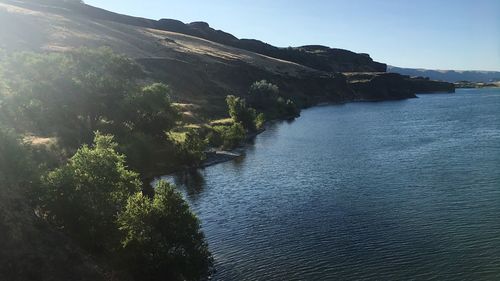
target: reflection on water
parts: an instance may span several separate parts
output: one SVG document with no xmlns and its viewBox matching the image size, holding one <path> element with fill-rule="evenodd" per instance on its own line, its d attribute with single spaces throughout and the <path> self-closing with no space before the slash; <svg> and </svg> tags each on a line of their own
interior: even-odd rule
<svg viewBox="0 0 500 281">
<path fill-rule="evenodd" d="M 191 200 L 196 201 L 203 191 L 205 186 L 205 182 L 204 177 L 200 170 L 187 170 L 180 172 L 176 173 L 170 176 L 168 180 L 178 186 L 184 188 L 185 193 L 189 198 Z"/>
</svg>

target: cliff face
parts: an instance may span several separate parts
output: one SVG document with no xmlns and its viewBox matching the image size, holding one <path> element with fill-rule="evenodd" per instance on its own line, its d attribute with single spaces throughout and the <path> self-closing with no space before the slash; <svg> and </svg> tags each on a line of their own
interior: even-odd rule
<svg viewBox="0 0 500 281">
<path fill-rule="evenodd" d="M 415 77 L 409 77 L 405 78 L 411 83 L 409 87 L 413 92 L 418 93 L 430 93 L 434 92 L 451 93 L 455 93 L 455 88 L 454 84 L 446 82 L 441 81 L 437 81 L 431 80 L 427 78 Z"/>
<path fill-rule="evenodd" d="M 437 92 L 451 93 L 455 92 L 454 85 L 450 83 L 428 80 L 430 79 L 418 78 L 414 78 L 394 73 L 346 73 L 347 80 L 355 95 L 357 100 L 383 100 L 404 99 L 410 97 L 416 97 L 416 94 L 434 93 Z"/>
</svg>

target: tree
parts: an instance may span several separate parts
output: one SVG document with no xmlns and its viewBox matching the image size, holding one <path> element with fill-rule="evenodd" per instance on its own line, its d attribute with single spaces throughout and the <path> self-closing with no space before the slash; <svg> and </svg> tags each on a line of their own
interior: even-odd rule
<svg viewBox="0 0 500 281">
<path fill-rule="evenodd" d="M 207 146 L 207 143 L 205 139 L 201 137 L 199 132 L 195 129 L 191 129 L 184 133 L 169 134 L 169 139 L 174 145 L 176 149 L 176 156 L 178 164 L 184 164 L 190 166 L 198 166 L 205 158 L 205 150 Z"/>
<path fill-rule="evenodd" d="M 226 100 L 228 107 L 229 114 L 233 120 L 237 123 L 241 123 L 246 130 L 252 131 L 256 130 L 255 120 L 257 116 L 256 110 L 247 106 L 245 99 L 231 95 L 226 97 Z"/>
<path fill-rule="evenodd" d="M 289 99 L 285 99 L 282 97 L 280 95 L 278 86 L 268 82 L 266 80 L 262 80 L 253 83 L 250 87 L 249 92 L 249 103 L 255 108 L 266 113 L 266 115 L 272 119 L 274 118 L 291 117 L 295 117 L 299 115 L 300 111 L 293 101 Z"/>
<path fill-rule="evenodd" d="M 93 147 L 85 145 L 76 152 L 66 165 L 51 172 L 44 178 L 41 192 L 41 208 L 50 222 L 61 228 L 78 242 L 86 249 L 94 253 L 101 254 L 112 252 L 119 244 L 118 232 L 116 222 L 117 215 L 125 206 L 130 195 L 140 191 L 141 184 L 136 173 L 127 169 L 124 156 L 116 152 L 116 145 L 112 136 L 96 133 Z"/>
<path fill-rule="evenodd" d="M 263 110 L 274 105 L 279 95 L 279 87 L 265 80 L 260 80 L 262 81 L 257 81 L 253 83 L 250 87 L 249 92 L 249 102 L 255 109 Z"/>
<path fill-rule="evenodd" d="M 208 139 L 210 144 L 216 147 L 220 147 L 221 146 L 225 149 L 230 149 L 234 148 L 240 144 L 244 140 L 246 135 L 245 130 L 241 123 L 235 123 L 230 126 L 217 126 L 213 127 L 211 132 L 208 135 Z"/>
<path fill-rule="evenodd" d="M 165 154 L 161 155 L 158 151 L 168 152 L 173 157 L 173 150 L 165 137 L 165 133 L 174 127 L 180 116 L 178 110 L 172 106 L 170 99 L 171 91 L 167 85 L 156 83 L 141 88 L 138 80 L 143 74 L 141 67 L 134 61 L 107 48 L 80 49 L 70 53 L 60 54 L 43 54 L 25 53 L 12 55 L 0 63 L 0 108 L 0 118 L 18 131 L 41 136 L 57 137 L 57 143 L 65 150 L 74 151 L 83 144 L 91 143 L 95 130 L 112 134 L 121 142 L 120 151 L 131 155 L 128 159 L 133 167 L 141 172 L 155 165 L 158 158 L 165 158 Z M 9 85 L 2 87 L 2 81 Z M 159 157 L 149 157 L 153 154 Z"/>
<path fill-rule="evenodd" d="M 142 76 L 142 70 L 134 61 L 122 55 L 116 54 L 109 48 L 98 49 L 81 49 L 68 54 L 45 54 L 23 53 L 11 55 L 4 63 L 4 77 L 8 83 L 8 88 L 12 90 L 11 97 L 4 100 L 14 113 L 17 123 L 23 126 L 23 130 L 43 135 L 55 135 L 60 137 L 61 141 L 74 148 L 78 147 L 83 143 L 91 142 L 93 132 L 102 128 L 102 124 L 118 126 L 123 126 L 118 117 L 123 117 L 121 102 L 130 93 L 139 91 L 136 80 Z"/>
<path fill-rule="evenodd" d="M 126 122 L 129 120 L 135 129 L 143 132 L 152 136 L 161 138 L 165 136 L 165 132 L 173 128 L 180 116 L 177 110 L 171 106 L 170 95 L 171 91 L 167 85 L 160 83 L 156 83 L 145 87 L 138 91 L 132 93 L 127 96 L 124 101 L 123 118 Z"/>
<path fill-rule="evenodd" d="M 277 100 L 277 110 L 279 115 L 285 117 L 295 117 L 300 115 L 300 111 L 294 102 L 289 99 L 286 100 L 281 97 L 280 96 Z"/>
<path fill-rule="evenodd" d="M 137 193 L 128 200 L 125 211 L 120 214 L 118 221 L 120 228 L 124 235 L 122 243 L 127 259 L 126 263 L 136 277 L 142 280 L 198 280 L 207 276 L 212 263 L 212 259 L 198 221 L 187 204 L 173 186 L 161 180 L 155 187 L 155 194 L 153 198 L 146 197 L 141 193 Z"/>
</svg>

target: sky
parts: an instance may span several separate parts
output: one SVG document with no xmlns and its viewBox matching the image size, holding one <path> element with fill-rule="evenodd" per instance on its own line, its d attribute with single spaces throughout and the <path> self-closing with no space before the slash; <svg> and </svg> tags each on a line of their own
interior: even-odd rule
<svg viewBox="0 0 500 281">
<path fill-rule="evenodd" d="M 500 0 L 313 0 L 175 0 L 84 0 L 88 4 L 120 13 L 154 19 L 171 18 L 185 22 L 204 21 L 214 28 L 226 31 L 240 38 L 258 39 L 271 44 L 282 47 L 319 44 L 364 53 L 369 53 L 374 60 L 401 67 L 436 69 L 475 70 L 489 70 L 500 71 Z"/>
</svg>

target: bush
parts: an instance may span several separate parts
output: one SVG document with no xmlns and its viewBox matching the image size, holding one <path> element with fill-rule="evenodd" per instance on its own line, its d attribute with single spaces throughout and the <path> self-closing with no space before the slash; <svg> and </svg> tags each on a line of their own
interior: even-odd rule
<svg viewBox="0 0 500 281">
<path fill-rule="evenodd" d="M 160 138 L 165 137 L 165 132 L 171 130 L 175 125 L 180 116 L 179 112 L 171 105 L 170 97 L 171 91 L 167 85 L 160 83 L 156 83 L 145 87 L 138 91 L 130 93 L 124 100 L 124 107 L 121 111 L 125 115 L 122 117 L 126 122 L 130 122 L 133 127 L 136 131 L 140 131 L 155 137 Z"/>
<path fill-rule="evenodd" d="M 166 85 L 158 83 L 140 88 L 139 79 L 144 76 L 141 67 L 131 59 L 115 53 L 109 48 L 80 49 L 70 53 L 54 54 L 17 53 L 0 58 L 0 119 L 18 131 L 45 137 L 57 137 L 58 143 L 61 149 L 73 152 L 83 144 L 87 144 L 92 142 L 94 132 L 98 130 L 115 136 L 126 148 L 121 151 L 132 154 L 128 159 L 134 168 L 149 167 L 155 166 L 156 158 L 145 157 L 153 154 L 159 155 L 155 151 L 173 151 L 165 137 L 165 132 L 173 128 L 180 117 L 178 110 L 173 107 L 170 100 L 171 91 Z M 145 142 L 150 140 L 150 148 L 145 149 Z M 146 156 L 140 156 L 141 151 L 147 151 Z"/>
<path fill-rule="evenodd" d="M 283 98 L 280 95 L 278 86 L 268 82 L 266 80 L 262 80 L 253 83 L 250 87 L 249 92 L 249 104 L 260 111 L 265 112 L 267 116 L 272 119 L 276 118 L 291 117 L 295 117 L 300 115 L 300 110 L 292 100 Z"/>
<path fill-rule="evenodd" d="M 164 181 L 160 181 L 155 188 L 155 194 L 153 198 L 149 198 L 138 192 L 128 200 L 125 211 L 120 214 L 118 220 L 119 226 L 124 235 L 122 242 L 127 259 L 126 263 L 133 274 L 138 280 L 191 280 L 196 281 L 207 276 L 212 263 L 212 259 L 198 221 L 181 196 L 173 187 Z"/>
<path fill-rule="evenodd" d="M 297 107 L 295 103 L 289 99 L 285 101 L 284 99 L 280 97 L 277 101 L 277 110 L 280 117 L 296 117 L 300 115 L 300 111 Z"/>
<path fill-rule="evenodd" d="M 207 143 L 205 139 L 201 137 L 199 132 L 195 129 L 191 129 L 184 133 L 176 133 L 170 132 L 168 135 L 169 140 L 172 142 L 176 149 L 176 162 L 180 165 L 196 166 L 200 164 L 205 158 L 205 150 L 207 146 Z"/>
<path fill-rule="evenodd" d="M 255 121 L 256 128 L 260 130 L 261 129 L 264 127 L 266 120 L 265 115 L 263 113 L 259 113 L 256 118 Z"/>
<path fill-rule="evenodd" d="M 211 132 L 209 133 L 208 140 L 209 144 L 214 147 L 221 147 L 225 149 L 231 149 L 236 147 L 244 140 L 246 136 L 245 131 L 241 123 L 235 123 L 230 126 L 217 126 L 213 127 Z"/>
<path fill-rule="evenodd" d="M 136 173 L 127 169 L 124 156 L 116 152 L 116 145 L 112 136 L 96 133 L 93 147 L 84 146 L 78 150 L 66 165 L 51 172 L 44 178 L 41 192 L 41 207 L 49 221 L 62 229 L 86 249 L 94 253 L 102 254 L 112 252 L 118 245 L 119 239 L 116 224 L 116 216 L 124 207 L 130 195 L 140 191 L 141 184 Z"/>
<path fill-rule="evenodd" d="M 249 103 L 255 108 L 260 110 L 264 110 L 273 105 L 278 97 L 279 95 L 279 90 L 278 86 L 277 86 L 264 80 L 260 80 L 262 81 L 257 81 L 253 83 L 250 87 L 249 92 Z"/>
<path fill-rule="evenodd" d="M 226 97 L 226 100 L 228 107 L 229 114 L 233 120 L 237 123 L 241 123 L 246 130 L 252 131 L 256 131 L 255 121 L 257 114 L 256 110 L 247 106 L 245 99 L 244 99 L 230 95 Z"/>
</svg>

